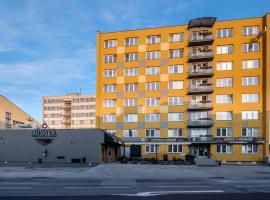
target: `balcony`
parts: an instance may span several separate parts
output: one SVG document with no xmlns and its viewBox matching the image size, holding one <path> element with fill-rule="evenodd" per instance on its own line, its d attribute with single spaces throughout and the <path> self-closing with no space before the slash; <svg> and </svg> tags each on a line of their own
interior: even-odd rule
<svg viewBox="0 0 270 200">
<path fill-rule="evenodd" d="M 69 117 L 70 119 L 71 115 L 71 112 L 63 112 L 62 116 L 65 117 Z"/>
<path fill-rule="evenodd" d="M 193 143 L 211 143 L 213 142 L 213 138 L 212 135 L 199 135 L 201 136 L 193 137 L 189 137 L 189 140 Z"/>
<path fill-rule="evenodd" d="M 212 93 L 213 91 L 213 86 L 210 82 L 209 84 L 193 85 L 191 85 L 188 89 L 188 94 L 203 94 Z"/>
<path fill-rule="evenodd" d="M 188 119 L 188 127 L 211 127 L 213 124 L 213 122 L 212 118 L 203 118 L 201 119 Z"/>
<path fill-rule="evenodd" d="M 209 77 L 213 76 L 214 72 L 212 66 L 207 66 L 209 67 L 203 68 L 189 69 L 188 76 L 188 78 L 193 78 L 197 77 L 195 78 L 204 77 Z"/>
<path fill-rule="evenodd" d="M 189 103 L 188 106 L 188 110 L 211 110 L 213 107 L 212 102 L 208 101 L 209 102 L 203 102 L 193 103 Z"/>
<path fill-rule="evenodd" d="M 213 51 L 210 49 L 206 49 L 199 51 L 199 50 L 196 52 L 190 52 L 188 58 L 188 62 L 198 62 L 211 61 L 213 59 L 214 55 Z"/>
<path fill-rule="evenodd" d="M 62 120 L 61 123 L 66 125 L 70 125 L 71 124 L 71 120 Z"/>
<path fill-rule="evenodd" d="M 71 105 L 64 105 L 62 108 L 65 110 L 71 110 Z"/>
<path fill-rule="evenodd" d="M 197 32 L 196 35 L 190 35 L 188 43 L 188 46 L 196 46 L 207 45 L 211 45 L 213 42 L 214 41 L 214 37 L 212 33 L 208 31 L 199 31 L 201 32 Z"/>
</svg>

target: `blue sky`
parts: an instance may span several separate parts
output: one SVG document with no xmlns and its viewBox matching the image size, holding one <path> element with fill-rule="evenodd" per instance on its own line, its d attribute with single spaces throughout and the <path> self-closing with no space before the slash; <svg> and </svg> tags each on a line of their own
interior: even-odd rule
<svg viewBox="0 0 270 200">
<path fill-rule="evenodd" d="M 192 18 L 206 16 L 215 16 L 220 20 L 232 19 L 261 16 L 270 11 L 270 0 L 264 0 L 150 0 L 37 0 L 0 0 L 0 93 L 11 100 L 35 118 L 41 122 L 42 102 L 42 96 L 55 95 L 64 95 L 69 92 L 78 92 L 82 87 L 82 93 L 95 93 L 95 56 L 96 31 L 106 32 L 129 29 L 134 29 L 161 26 L 187 24 L 188 20 Z"/>
</svg>

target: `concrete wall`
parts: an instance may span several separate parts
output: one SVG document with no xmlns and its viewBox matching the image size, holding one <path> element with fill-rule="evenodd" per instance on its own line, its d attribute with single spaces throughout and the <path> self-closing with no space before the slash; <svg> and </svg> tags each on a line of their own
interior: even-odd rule
<svg viewBox="0 0 270 200">
<path fill-rule="evenodd" d="M 53 142 L 45 146 L 43 146 L 36 141 L 32 136 L 32 130 L 0 130 L 0 163 L 4 163 L 4 161 L 11 162 L 22 162 L 29 163 L 27 162 L 37 163 L 40 158 L 44 161 L 44 156 L 42 156 L 42 149 L 47 149 L 48 154 L 46 158 L 46 163 L 67 163 L 65 164 L 71 163 L 71 159 L 76 158 L 82 159 L 84 156 L 86 159 L 86 163 L 97 163 L 101 162 L 102 156 L 102 145 L 101 145 L 104 141 L 104 131 L 97 129 L 62 129 L 60 130 L 56 130 L 57 135 L 58 136 L 54 138 Z M 57 159 L 57 156 L 64 156 L 66 159 Z"/>
</svg>

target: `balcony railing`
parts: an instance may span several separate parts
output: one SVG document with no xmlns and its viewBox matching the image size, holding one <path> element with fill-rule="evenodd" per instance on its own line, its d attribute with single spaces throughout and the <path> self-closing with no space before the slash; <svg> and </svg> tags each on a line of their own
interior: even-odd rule
<svg viewBox="0 0 270 200">
<path fill-rule="evenodd" d="M 61 115 L 65 117 L 70 117 L 71 116 L 71 112 L 65 112 Z"/>
<path fill-rule="evenodd" d="M 190 136 L 189 139 L 191 142 L 198 143 L 209 143 L 213 142 L 213 138 L 212 135 L 203 135 L 195 137 Z"/>
<path fill-rule="evenodd" d="M 71 120 L 62 120 L 62 122 L 61 120 L 62 124 L 69 125 L 71 124 Z"/>
<path fill-rule="evenodd" d="M 213 124 L 213 122 L 212 118 L 203 118 L 201 119 L 188 119 L 188 127 L 211 127 Z"/>
<path fill-rule="evenodd" d="M 213 59 L 214 55 L 213 51 L 210 49 L 204 51 L 190 52 L 188 58 L 189 62 L 193 62 L 197 61 L 195 62 L 205 61 L 209 61 Z"/>
<path fill-rule="evenodd" d="M 69 105 L 64 105 L 62 108 L 65 110 L 71 110 L 71 106 Z"/>
<path fill-rule="evenodd" d="M 192 85 L 188 88 L 188 92 L 189 94 L 202 93 L 212 93 L 213 91 L 213 86 L 210 82 L 209 84 L 195 85 L 194 86 Z"/>
<path fill-rule="evenodd" d="M 213 107 L 212 102 L 207 102 L 203 103 L 189 103 L 188 106 L 188 110 L 203 110 L 212 109 Z"/>
<path fill-rule="evenodd" d="M 202 68 L 194 69 L 190 69 L 188 73 L 188 77 L 199 77 L 212 76 L 214 72 L 212 67 L 209 66 L 208 68 Z"/>
<path fill-rule="evenodd" d="M 213 43 L 214 39 L 214 37 L 212 33 L 210 32 L 200 32 L 196 35 L 190 35 L 189 40 L 189 46 L 192 46 L 205 45 Z"/>
</svg>

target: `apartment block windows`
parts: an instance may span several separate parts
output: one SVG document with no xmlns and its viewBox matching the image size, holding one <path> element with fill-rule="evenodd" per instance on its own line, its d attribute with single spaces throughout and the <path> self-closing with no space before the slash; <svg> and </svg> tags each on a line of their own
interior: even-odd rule
<svg viewBox="0 0 270 200">
<path fill-rule="evenodd" d="M 242 94 L 242 103 L 258 103 L 259 101 L 259 94 L 257 93 L 253 94 Z"/>
<path fill-rule="evenodd" d="M 160 98 L 146 98 L 146 106 L 159 106 L 160 104 Z"/>
<path fill-rule="evenodd" d="M 216 87 L 232 87 L 233 81 L 233 79 L 231 78 L 222 78 L 220 79 L 216 79 Z"/>
<path fill-rule="evenodd" d="M 233 29 L 232 28 L 228 28 L 226 29 L 221 29 L 217 30 L 217 37 L 219 38 L 223 38 L 232 37 Z"/>
<path fill-rule="evenodd" d="M 258 120 L 259 118 L 259 112 L 257 111 L 242 111 L 242 120 Z"/>
<path fill-rule="evenodd" d="M 175 49 L 173 50 L 169 50 L 169 58 L 183 58 L 184 52 L 184 50 L 182 49 Z"/>
<path fill-rule="evenodd" d="M 149 113 L 145 114 L 145 121 L 148 122 L 156 122 L 160 121 L 160 114 L 158 113 Z"/>
<path fill-rule="evenodd" d="M 133 107 L 137 106 L 137 99 L 124 99 L 124 107 Z"/>
<path fill-rule="evenodd" d="M 131 76 L 137 76 L 138 74 L 138 69 L 136 68 L 128 68 L 130 69 L 125 69 L 124 72 L 124 74 L 126 77 Z"/>
<path fill-rule="evenodd" d="M 183 121 L 183 113 L 168 113 L 168 121 Z"/>
<path fill-rule="evenodd" d="M 217 46 L 217 54 L 229 54 L 233 53 L 233 45 L 226 45 L 222 46 Z"/>
<path fill-rule="evenodd" d="M 152 145 L 145 145 L 145 153 L 159 153 L 160 151 L 159 145 L 155 144 L 150 144 Z"/>
<path fill-rule="evenodd" d="M 168 105 L 172 106 L 177 105 L 183 105 L 184 103 L 184 98 L 182 97 L 168 97 Z"/>
<path fill-rule="evenodd" d="M 227 61 L 223 62 L 217 62 L 216 66 L 216 70 L 219 71 L 225 71 L 232 70 L 233 64 L 233 62 L 231 61 Z"/>
<path fill-rule="evenodd" d="M 107 77 L 105 78 L 112 77 L 116 77 L 116 70 L 104 70 L 103 73 L 103 77 Z"/>
<path fill-rule="evenodd" d="M 131 130 L 123 130 L 123 137 L 137 137 L 138 133 L 137 135 L 137 130 L 133 129 L 129 129 Z"/>
<path fill-rule="evenodd" d="M 156 75 L 160 74 L 160 67 L 147 67 L 146 70 L 146 75 Z"/>
<path fill-rule="evenodd" d="M 246 144 L 242 145 L 242 153 L 245 154 L 257 154 L 258 152 L 258 146 L 255 144 Z"/>
<path fill-rule="evenodd" d="M 137 61 L 138 59 L 138 53 L 126 53 L 125 56 L 125 60 L 126 62 Z"/>
<path fill-rule="evenodd" d="M 108 84 L 104 85 L 104 92 L 116 92 L 116 85 L 114 84 Z"/>
<path fill-rule="evenodd" d="M 177 42 L 185 40 L 184 39 L 184 33 L 180 32 L 182 33 L 178 33 L 170 34 L 169 37 L 169 42 Z"/>
<path fill-rule="evenodd" d="M 103 122 L 116 122 L 116 115 L 112 114 L 108 115 L 104 115 L 103 118 Z"/>
<path fill-rule="evenodd" d="M 160 130 L 158 129 L 146 129 L 145 132 L 145 137 L 160 137 Z"/>
<path fill-rule="evenodd" d="M 125 41 L 125 46 L 134 46 L 138 45 L 138 43 L 139 39 L 136 37 L 132 38 L 126 38 Z"/>
<path fill-rule="evenodd" d="M 183 129 L 168 129 L 168 137 L 182 137 Z"/>
<path fill-rule="evenodd" d="M 232 153 L 232 145 L 228 145 L 220 144 L 221 145 L 217 145 L 217 153 Z"/>
<path fill-rule="evenodd" d="M 207 112 L 190 112 L 190 119 L 192 120 L 196 120 L 207 119 L 209 117 L 209 113 Z"/>
<path fill-rule="evenodd" d="M 205 128 L 191 128 L 190 131 L 190 137 L 192 138 L 197 137 L 204 136 L 208 135 L 209 131 L 209 129 Z"/>
<path fill-rule="evenodd" d="M 255 77 L 243 77 L 242 80 L 242 85 L 245 86 L 254 86 L 259 84 L 259 77 L 257 76 Z"/>
<path fill-rule="evenodd" d="M 253 128 L 250 127 L 246 128 L 242 128 L 242 136 L 245 137 L 258 137 L 259 135 L 259 128 Z"/>
<path fill-rule="evenodd" d="M 232 112 L 216 112 L 216 120 L 232 120 Z"/>
<path fill-rule="evenodd" d="M 138 84 L 132 83 L 128 83 L 130 84 L 125 84 L 124 88 L 126 92 L 132 92 L 137 91 L 138 87 Z"/>
<path fill-rule="evenodd" d="M 183 81 L 169 81 L 168 84 L 168 89 L 183 89 Z"/>
<path fill-rule="evenodd" d="M 168 73 L 170 74 L 174 74 L 183 73 L 183 70 L 184 66 L 182 65 L 171 65 L 173 66 L 169 66 L 168 69 Z"/>
<path fill-rule="evenodd" d="M 105 40 L 104 43 L 104 48 L 113 48 L 117 47 L 117 40 Z"/>
<path fill-rule="evenodd" d="M 150 83 L 146 83 L 146 90 L 149 91 L 160 90 L 160 82 L 148 82 Z"/>
<path fill-rule="evenodd" d="M 109 108 L 117 106 L 116 105 L 116 100 L 114 99 L 110 99 L 108 100 L 103 100 L 103 107 L 105 108 Z"/>
<path fill-rule="evenodd" d="M 5 115 L 5 125 L 7 129 L 11 129 L 12 124 L 11 123 L 11 113 L 10 112 L 6 112 Z"/>
<path fill-rule="evenodd" d="M 217 128 L 217 136 L 220 137 L 231 137 L 232 135 L 232 128 Z"/>
<path fill-rule="evenodd" d="M 153 51 L 151 52 L 146 52 L 146 56 L 147 60 L 155 60 L 160 59 L 160 51 Z"/>
<path fill-rule="evenodd" d="M 182 145 L 171 144 L 169 145 L 168 146 L 168 153 L 181 153 L 183 148 L 182 149 Z"/>
<path fill-rule="evenodd" d="M 105 55 L 104 58 L 104 63 L 115 63 L 117 59 L 117 56 L 115 55 Z"/>
<path fill-rule="evenodd" d="M 248 44 L 243 44 L 242 47 L 242 51 L 245 52 L 258 52 L 259 50 L 259 43 L 246 43 Z"/>
<path fill-rule="evenodd" d="M 225 104 L 232 103 L 233 96 L 231 94 L 229 95 L 216 95 L 216 103 L 219 104 Z"/>
<path fill-rule="evenodd" d="M 157 35 L 153 36 L 148 36 L 147 39 L 146 43 L 149 44 L 159 44 L 161 41 L 160 35 Z"/>
<path fill-rule="evenodd" d="M 137 122 L 138 120 L 138 115 L 136 114 L 125 114 L 124 117 L 124 122 Z"/>
<path fill-rule="evenodd" d="M 255 69 L 259 68 L 259 60 L 243 60 L 242 63 L 242 69 Z"/>
<path fill-rule="evenodd" d="M 251 35 L 255 35 L 259 34 L 259 26 L 252 26 L 250 27 L 244 27 L 243 30 L 243 35 L 246 36 Z"/>
</svg>

